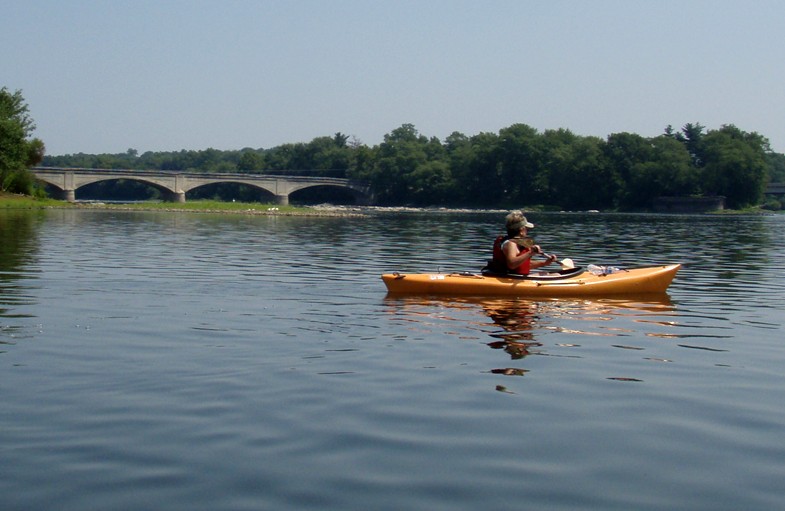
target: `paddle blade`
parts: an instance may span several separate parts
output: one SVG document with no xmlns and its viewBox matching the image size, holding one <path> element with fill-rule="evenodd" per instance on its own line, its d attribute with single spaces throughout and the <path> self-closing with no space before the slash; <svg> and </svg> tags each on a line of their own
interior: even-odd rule
<svg viewBox="0 0 785 511">
<path fill-rule="evenodd" d="M 516 243 L 519 247 L 526 248 L 530 248 L 535 245 L 535 241 L 530 237 L 515 237 L 509 239 Z"/>
<path fill-rule="evenodd" d="M 571 269 L 575 268 L 575 266 L 573 260 L 569 258 L 564 258 L 561 262 L 562 267 L 566 269 Z"/>
</svg>

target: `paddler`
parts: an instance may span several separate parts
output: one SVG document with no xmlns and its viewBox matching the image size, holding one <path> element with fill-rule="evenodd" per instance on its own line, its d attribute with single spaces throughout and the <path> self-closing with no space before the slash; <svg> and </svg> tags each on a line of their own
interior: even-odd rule
<svg viewBox="0 0 785 511">
<path fill-rule="evenodd" d="M 534 224 L 528 221 L 521 211 L 516 210 L 509 213 L 505 218 L 506 236 L 498 236 L 494 243 L 492 269 L 504 268 L 507 272 L 528 275 L 532 269 L 540 268 L 553 263 L 558 259 L 554 253 L 549 255 L 543 260 L 533 260 L 533 255 L 543 254 L 541 248 L 533 243 L 527 236 L 528 229 L 534 228 Z"/>
</svg>

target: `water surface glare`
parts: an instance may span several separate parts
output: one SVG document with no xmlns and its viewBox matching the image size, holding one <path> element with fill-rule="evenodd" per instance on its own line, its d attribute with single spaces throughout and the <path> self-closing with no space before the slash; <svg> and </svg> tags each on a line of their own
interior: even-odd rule
<svg viewBox="0 0 785 511">
<path fill-rule="evenodd" d="M 785 347 L 781 336 L 785 306 L 785 219 L 779 215 L 738 217 L 532 213 L 535 237 L 548 250 L 582 263 L 630 266 L 679 262 L 685 264 L 667 295 L 593 300 L 387 296 L 378 275 L 388 271 L 471 271 L 481 268 L 504 217 L 499 213 L 376 213 L 364 218 L 279 217 L 92 211 L 0 211 L 0 510 L 158 509 L 199 511 L 279 509 L 406 510 L 548 509 L 553 510 L 768 510 L 785 508 L 781 483 L 785 478 Z"/>
</svg>

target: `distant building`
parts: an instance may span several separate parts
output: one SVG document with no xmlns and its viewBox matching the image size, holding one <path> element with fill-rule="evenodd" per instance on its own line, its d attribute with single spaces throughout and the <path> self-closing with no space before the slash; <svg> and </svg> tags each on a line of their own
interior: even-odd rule
<svg viewBox="0 0 785 511">
<path fill-rule="evenodd" d="M 725 210 L 725 196 L 691 197 L 670 197 L 664 196 L 655 198 L 654 203 L 654 208 L 656 212 L 671 213 L 701 213 Z"/>
</svg>

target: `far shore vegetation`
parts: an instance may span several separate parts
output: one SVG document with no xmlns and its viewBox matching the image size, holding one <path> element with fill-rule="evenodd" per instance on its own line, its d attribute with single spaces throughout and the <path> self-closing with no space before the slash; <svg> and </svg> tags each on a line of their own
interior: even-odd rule
<svg viewBox="0 0 785 511">
<path fill-rule="evenodd" d="M 651 211 L 658 197 L 724 197 L 726 209 L 746 212 L 760 207 L 770 211 L 783 210 L 785 197 L 763 194 L 769 184 L 785 182 L 785 155 L 772 151 L 766 136 L 727 124 L 713 130 L 691 122 L 678 129 L 667 126 L 659 136 L 648 137 L 626 132 L 610 134 L 607 138 L 577 135 L 566 129 L 539 131 L 525 124 L 514 124 L 496 131 L 468 135 L 456 131 L 443 140 L 420 134 L 412 124 L 404 124 L 384 136 L 384 141 L 373 147 L 340 132 L 304 143 L 292 143 L 270 148 L 250 148 L 223 151 L 214 149 L 140 153 L 134 148 L 118 154 L 92 154 L 46 155 L 44 142 L 31 136 L 35 126 L 20 91 L 10 92 L 5 86 L 0 91 L 0 191 L 29 195 L 32 204 L 45 204 L 50 190 L 28 170 L 35 166 L 72 168 L 154 170 L 179 172 L 281 174 L 347 178 L 368 183 L 375 205 L 391 207 L 435 207 L 485 209 L 534 209 L 534 203 L 554 211 Z M 131 201 L 142 204 L 122 205 L 123 209 L 209 210 L 238 211 L 277 207 L 265 205 L 266 193 L 247 185 L 223 183 L 190 190 L 185 204 L 161 203 L 161 191 L 138 181 L 117 178 L 81 187 L 77 192 L 78 200 Z M 293 204 L 353 204 L 354 197 L 340 190 L 323 187 L 300 190 L 290 199 Z M 295 205 L 278 208 L 278 212 L 297 211 Z"/>
</svg>

